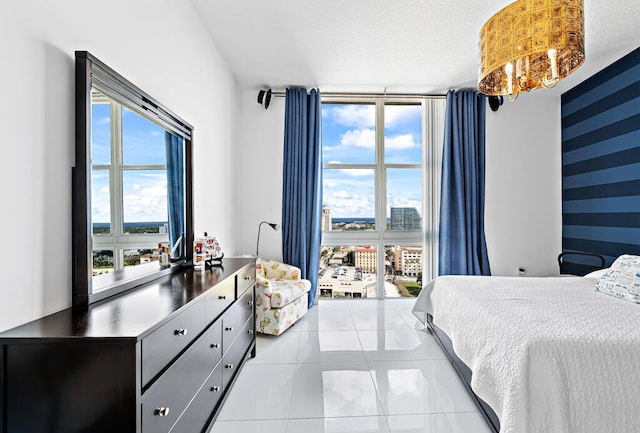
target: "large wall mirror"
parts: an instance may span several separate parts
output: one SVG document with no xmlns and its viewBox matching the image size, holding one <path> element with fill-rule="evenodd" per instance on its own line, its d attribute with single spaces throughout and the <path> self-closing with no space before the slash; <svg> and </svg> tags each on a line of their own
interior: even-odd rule
<svg viewBox="0 0 640 433">
<path fill-rule="evenodd" d="M 76 55 L 76 161 L 73 196 L 74 274 L 73 303 L 79 305 L 91 303 L 133 288 L 146 282 L 177 270 L 191 260 L 192 224 L 191 126 L 88 52 L 78 51 Z"/>
</svg>

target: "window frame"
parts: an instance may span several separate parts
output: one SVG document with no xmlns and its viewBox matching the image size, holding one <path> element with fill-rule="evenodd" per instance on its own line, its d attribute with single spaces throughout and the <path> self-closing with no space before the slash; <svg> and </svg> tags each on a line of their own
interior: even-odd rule
<svg viewBox="0 0 640 433">
<path fill-rule="evenodd" d="M 367 231 L 322 231 L 322 246 L 358 245 L 368 245 L 377 248 L 377 257 L 378 299 L 385 299 L 384 287 L 385 275 L 384 247 L 388 245 L 412 247 L 420 244 L 422 248 L 422 269 L 423 281 L 428 281 L 437 275 L 438 235 L 442 150 L 444 127 L 445 96 L 408 96 L 404 97 L 368 96 L 340 96 L 322 96 L 322 104 L 374 104 L 375 108 L 375 164 L 350 164 L 322 163 L 322 170 L 329 169 L 372 169 L 374 173 L 375 213 L 375 230 Z M 422 133 L 422 161 L 418 163 L 384 163 L 384 144 L 385 131 L 384 112 L 385 105 L 420 105 L 422 109 L 421 121 Z M 422 169 L 422 203 L 421 209 L 422 231 L 387 230 L 387 169 Z"/>
<path fill-rule="evenodd" d="M 110 104 L 110 164 L 96 164 L 91 166 L 92 171 L 106 171 L 109 175 L 110 229 L 110 234 L 93 234 L 92 251 L 101 250 L 109 250 L 113 251 L 114 268 L 111 272 L 124 269 L 124 251 L 134 249 L 152 249 L 160 243 L 165 243 L 169 241 L 168 233 L 160 234 L 151 233 L 129 234 L 124 234 L 124 176 L 127 171 L 160 170 L 167 171 L 167 164 L 124 164 L 123 107 L 127 108 L 137 115 L 153 122 L 144 115 L 120 102 L 106 96 L 100 96 L 92 95 L 91 103 Z"/>
</svg>

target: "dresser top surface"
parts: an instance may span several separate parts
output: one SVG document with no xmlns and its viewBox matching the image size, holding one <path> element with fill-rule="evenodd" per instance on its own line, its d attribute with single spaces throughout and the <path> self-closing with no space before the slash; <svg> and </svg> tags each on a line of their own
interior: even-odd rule
<svg viewBox="0 0 640 433">
<path fill-rule="evenodd" d="M 124 293 L 84 307 L 69 308 L 4 332 L 0 334 L 0 343 L 5 339 L 26 339 L 43 338 L 60 339 L 84 337 L 101 338 L 129 338 L 138 339 L 169 319 L 180 310 L 189 308 L 212 287 L 254 263 L 253 258 L 224 258 L 223 266 L 201 271 L 195 271 L 190 267 L 150 282 Z"/>
</svg>

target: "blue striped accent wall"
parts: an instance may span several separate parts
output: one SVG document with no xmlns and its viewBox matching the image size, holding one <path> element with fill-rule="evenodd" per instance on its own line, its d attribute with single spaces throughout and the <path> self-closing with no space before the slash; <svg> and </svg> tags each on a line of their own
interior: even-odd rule
<svg viewBox="0 0 640 433">
<path fill-rule="evenodd" d="M 604 255 L 609 265 L 617 256 L 625 253 L 640 255 L 640 47 L 613 64 L 562 95 L 561 106 L 562 123 L 563 205 L 563 251 L 576 251 L 589 252 Z"/>
</svg>

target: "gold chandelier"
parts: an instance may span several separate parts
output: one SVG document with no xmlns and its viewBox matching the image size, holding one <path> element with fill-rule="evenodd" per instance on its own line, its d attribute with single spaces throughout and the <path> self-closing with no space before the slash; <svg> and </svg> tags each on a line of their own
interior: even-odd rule
<svg viewBox="0 0 640 433">
<path fill-rule="evenodd" d="M 584 46 L 584 7 L 583 0 L 517 0 L 497 13 L 487 21 L 480 31 L 479 78 L 478 88 L 480 92 L 491 96 L 508 95 L 511 100 L 515 100 L 520 92 L 533 90 L 542 87 L 551 88 L 578 68 L 585 61 Z"/>
</svg>

